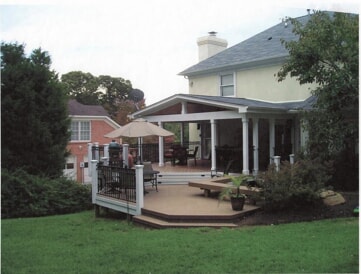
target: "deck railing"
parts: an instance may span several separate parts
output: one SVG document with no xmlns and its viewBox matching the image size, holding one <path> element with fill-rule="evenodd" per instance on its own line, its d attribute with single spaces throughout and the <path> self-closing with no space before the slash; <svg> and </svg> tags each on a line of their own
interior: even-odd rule
<svg viewBox="0 0 361 274">
<path fill-rule="evenodd" d="M 119 165 L 114 166 L 101 163 L 97 160 L 91 160 L 92 186 L 92 203 L 95 205 L 96 211 L 101 207 L 109 208 L 118 211 L 133 215 L 139 215 L 144 205 L 144 192 L 143 169 L 143 165 L 136 165 L 134 169 L 123 168 Z"/>
<path fill-rule="evenodd" d="M 124 200 L 131 202 L 136 202 L 136 181 L 135 170 L 133 169 L 124 168 L 119 166 L 105 166 L 100 163 L 98 166 L 98 193 L 101 195 L 113 198 Z"/>
</svg>

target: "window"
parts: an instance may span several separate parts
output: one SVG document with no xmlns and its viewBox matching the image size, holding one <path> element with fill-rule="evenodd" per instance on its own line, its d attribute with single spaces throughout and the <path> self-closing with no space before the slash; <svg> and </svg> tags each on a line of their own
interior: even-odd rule
<svg viewBox="0 0 361 274">
<path fill-rule="evenodd" d="M 228 74 L 220 75 L 220 92 L 221 96 L 233 96 L 235 95 L 234 88 L 234 75 L 235 74 L 232 73 Z"/>
<path fill-rule="evenodd" d="M 71 141 L 90 141 L 90 121 L 72 121 L 71 126 Z"/>
</svg>

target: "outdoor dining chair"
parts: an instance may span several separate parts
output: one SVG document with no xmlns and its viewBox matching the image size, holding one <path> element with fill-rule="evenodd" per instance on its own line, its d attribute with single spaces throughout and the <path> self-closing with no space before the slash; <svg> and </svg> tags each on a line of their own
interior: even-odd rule
<svg viewBox="0 0 361 274">
<path fill-rule="evenodd" d="M 158 175 L 159 171 L 154 170 L 152 166 L 151 162 L 143 162 L 144 167 L 143 170 L 143 180 L 145 184 L 145 182 L 149 182 L 153 185 L 151 186 L 156 188 L 156 191 L 158 191 L 157 186 L 157 173 Z"/>
<path fill-rule="evenodd" d="M 198 149 L 200 147 L 196 146 L 195 147 L 192 153 L 188 153 L 187 155 L 187 159 L 192 159 L 193 157 L 195 166 L 197 165 L 196 160 Z"/>
</svg>

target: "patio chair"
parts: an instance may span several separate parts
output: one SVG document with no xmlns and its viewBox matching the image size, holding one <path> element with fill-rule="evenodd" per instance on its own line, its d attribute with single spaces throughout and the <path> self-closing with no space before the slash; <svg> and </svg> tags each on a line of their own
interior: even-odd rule
<svg viewBox="0 0 361 274">
<path fill-rule="evenodd" d="M 195 167 L 197 164 L 196 160 L 198 149 L 200 147 L 196 146 L 195 147 L 192 153 L 188 153 L 187 155 L 187 159 L 192 159 L 193 157 L 194 161 Z"/>
<path fill-rule="evenodd" d="M 145 182 L 149 182 L 153 185 L 151 186 L 156 188 L 156 191 L 158 191 L 157 186 L 157 173 L 159 173 L 158 171 L 154 170 L 153 170 L 151 162 L 143 162 L 144 167 L 143 170 L 143 180 L 145 184 Z"/>
<path fill-rule="evenodd" d="M 164 156 L 164 161 L 170 160 L 171 161 L 171 165 L 173 166 L 175 165 L 175 161 L 174 150 L 172 149 L 168 149 L 170 150 L 165 151 Z"/>
</svg>

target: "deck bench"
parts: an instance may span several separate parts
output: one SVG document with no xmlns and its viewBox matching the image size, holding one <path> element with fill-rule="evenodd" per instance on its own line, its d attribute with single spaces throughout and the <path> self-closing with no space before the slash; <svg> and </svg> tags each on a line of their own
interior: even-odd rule
<svg viewBox="0 0 361 274">
<path fill-rule="evenodd" d="M 198 180 L 190 181 L 188 182 L 188 186 L 192 187 L 196 187 L 201 189 L 204 190 L 204 196 L 209 198 L 211 191 L 215 191 L 220 192 L 224 189 L 230 187 L 229 183 L 231 179 L 227 178 L 218 178 L 214 179 L 210 179 Z M 240 192 L 243 194 L 250 196 L 251 199 L 255 201 L 255 200 L 251 198 L 257 195 L 261 192 L 262 192 L 262 189 L 256 187 L 240 186 Z"/>
</svg>

